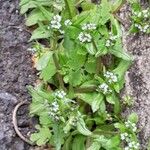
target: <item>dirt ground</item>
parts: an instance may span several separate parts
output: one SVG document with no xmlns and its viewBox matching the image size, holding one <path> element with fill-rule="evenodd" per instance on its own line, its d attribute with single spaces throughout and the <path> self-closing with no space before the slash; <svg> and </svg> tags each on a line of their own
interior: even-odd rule
<svg viewBox="0 0 150 150">
<path fill-rule="evenodd" d="M 23 18 L 19 15 L 18 10 L 18 0 L 0 0 L 0 150 L 27 150 L 29 149 L 27 145 L 17 137 L 13 129 L 12 120 L 12 111 L 15 105 L 20 101 L 29 100 L 30 98 L 27 92 L 26 86 L 31 84 L 32 85 L 35 81 L 35 71 L 32 67 L 31 56 L 26 50 L 29 45 L 27 42 L 30 35 L 24 30 L 25 28 Z M 23 118 L 19 120 L 19 124 L 24 131 L 29 124 L 29 120 L 23 115 L 28 112 L 24 109 L 18 114 Z"/>
<path fill-rule="evenodd" d="M 17 137 L 13 129 L 12 120 L 12 111 L 15 105 L 19 102 L 25 100 L 30 100 L 30 97 L 27 92 L 26 85 L 33 85 L 36 77 L 35 70 L 32 68 L 31 55 L 26 49 L 30 46 L 28 41 L 30 34 L 26 32 L 26 28 L 24 25 L 24 18 L 19 15 L 18 10 L 18 0 L 0 0 L 0 150 L 30 150 L 29 146 Z M 125 21 L 125 25 L 123 28 L 123 33 L 124 37 L 123 40 L 125 45 L 125 49 L 133 55 L 134 59 L 133 65 L 127 73 L 126 78 L 127 84 L 126 82 L 125 92 L 132 96 L 135 101 L 135 104 L 133 108 L 127 110 L 126 112 L 136 111 L 138 114 L 140 119 L 139 123 L 139 127 L 141 131 L 139 135 L 140 141 L 142 146 L 141 150 L 146 150 L 147 142 L 150 136 L 150 72 L 150 36 L 146 35 L 127 35 L 127 30 L 129 26 L 129 20 L 128 16 L 129 8 L 130 7 L 126 6 L 122 9 L 120 16 Z M 19 125 L 24 133 L 28 132 L 30 121 L 25 114 L 27 114 L 26 106 L 19 114 Z"/>
</svg>

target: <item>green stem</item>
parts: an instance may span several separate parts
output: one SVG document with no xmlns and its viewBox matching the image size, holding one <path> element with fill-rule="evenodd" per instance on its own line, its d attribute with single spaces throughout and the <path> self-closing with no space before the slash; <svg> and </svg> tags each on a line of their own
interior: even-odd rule
<svg viewBox="0 0 150 150">
<path fill-rule="evenodd" d="M 57 49 L 57 45 L 56 40 L 57 42 L 56 37 L 55 35 L 54 38 L 51 42 L 53 52 L 54 50 L 53 57 L 54 63 L 57 70 L 57 71 L 56 75 L 59 82 L 59 84 L 60 88 L 64 90 L 65 92 L 66 90 L 66 88 L 65 88 L 62 75 L 59 73 L 60 67 L 59 63 L 57 59 L 56 51 Z"/>
<path fill-rule="evenodd" d="M 96 63 L 96 74 L 98 75 L 102 69 L 102 65 L 101 58 L 100 55 L 98 58 L 97 56 Z M 98 50 L 98 49 L 94 40 L 92 40 L 93 45 L 96 50 L 97 52 Z"/>
<path fill-rule="evenodd" d="M 117 13 L 126 2 L 126 0 L 122 0 L 122 1 L 118 7 L 112 12 L 113 14 Z"/>
<path fill-rule="evenodd" d="M 57 68 L 57 73 L 56 73 L 58 81 L 59 81 L 60 88 L 64 90 L 65 92 L 66 90 L 66 89 L 64 85 L 63 78 L 59 72 L 60 68 L 57 58 L 56 54 L 54 53 L 53 55 L 53 59 L 55 64 L 56 70 Z"/>
</svg>

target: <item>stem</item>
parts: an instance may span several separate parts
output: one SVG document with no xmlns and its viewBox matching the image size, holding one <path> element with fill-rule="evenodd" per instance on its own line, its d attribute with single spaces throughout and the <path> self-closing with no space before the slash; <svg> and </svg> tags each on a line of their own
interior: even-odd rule
<svg viewBox="0 0 150 150">
<path fill-rule="evenodd" d="M 126 0 L 122 0 L 122 1 L 118 7 L 112 12 L 114 14 L 118 12 L 124 4 L 125 4 Z"/>
<path fill-rule="evenodd" d="M 54 59 L 55 66 L 57 70 L 57 75 L 56 73 L 57 77 L 57 78 L 59 82 L 60 87 L 65 91 L 66 91 L 66 89 L 64 85 L 63 78 L 59 72 L 60 68 L 59 63 L 57 59 L 56 53 L 54 51 L 53 57 L 53 61 Z"/>
<path fill-rule="evenodd" d="M 98 58 L 97 56 L 96 63 L 96 74 L 98 75 L 102 69 L 102 65 L 101 58 L 100 55 Z M 98 49 L 94 40 L 92 40 L 93 45 L 96 50 L 97 52 L 98 50 Z"/>
<path fill-rule="evenodd" d="M 54 39 L 52 41 L 52 48 L 54 52 L 53 57 L 54 63 L 57 70 L 57 71 L 56 75 L 59 82 L 59 84 L 60 88 L 64 90 L 65 92 L 66 90 L 66 89 L 64 85 L 63 78 L 59 72 L 60 68 L 59 63 L 57 59 L 56 52 L 57 48 L 56 44 L 57 46 L 56 40 L 56 36 L 54 36 Z"/>
</svg>

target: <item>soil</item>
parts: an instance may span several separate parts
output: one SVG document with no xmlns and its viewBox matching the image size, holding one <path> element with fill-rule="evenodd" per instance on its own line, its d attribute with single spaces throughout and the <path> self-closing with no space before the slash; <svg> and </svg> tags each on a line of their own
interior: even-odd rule
<svg viewBox="0 0 150 150">
<path fill-rule="evenodd" d="M 19 15 L 18 0 L 0 0 L 0 150 L 28 150 L 32 148 L 21 140 L 16 134 L 13 129 L 12 120 L 12 111 L 18 102 L 26 100 L 30 100 L 30 96 L 28 94 L 26 86 L 34 84 L 36 79 L 36 73 L 32 66 L 31 58 L 31 54 L 26 49 L 31 46 L 28 42 L 30 35 L 26 30 L 26 28 L 24 25 L 24 18 Z M 134 58 L 134 61 L 132 66 L 126 75 L 126 83 L 124 93 L 131 95 L 135 102 L 134 107 L 126 110 L 126 114 L 133 111 L 137 112 L 139 116 L 139 127 L 141 130 L 139 134 L 140 141 L 142 146 L 140 150 L 146 150 L 146 146 L 148 142 L 150 135 L 150 80 L 149 82 L 150 74 L 150 36 L 146 35 L 139 34 L 133 35 L 127 35 L 130 24 L 128 13 L 130 12 L 129 6 L 125 5 L 121 10 L 120 17 L 124 20 L 123 35 L 123 40 L 126 50 L 132 54 Z M 28 111 L 27 106 L 24 106 L 18 115 L 19 126 L 24 135 L 28 134 L 30 127 L 30 123 L 31 121 L 27 115 Z"/>
<path fill-rule="evenodd" d="M 15 133 L 13 129 L 12 120 L 12 111 L 14 107 L 18 102 L 26 100 L 30 100 L 30 96 L 28 95 L 26 85 L 32 85 L 35 81 L 35 70 L 32 68 L 31 55 L 26 49 L 30 46 L 28 42 L 30 34 L 25 31 L 24 20 L 19 14 L 18 7 L 18 0 L 0 0 L 0 150 L 27 150 L 29 149 L 28 145 L 18 138 Z M 23 108 L 18 115 L 21 116 L 19 120 L 19 125 L 24 133 L 28 132 L 29 119 L 23 114 L 27 114 L 27 109 Z"/>
</svg>

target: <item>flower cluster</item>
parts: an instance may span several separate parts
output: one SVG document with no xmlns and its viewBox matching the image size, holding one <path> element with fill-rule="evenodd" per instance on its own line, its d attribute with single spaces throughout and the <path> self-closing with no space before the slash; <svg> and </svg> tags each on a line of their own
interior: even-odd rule
<svg viewBox="0 0 150 150">
<path fill-rule="evenodd" d="M 135 150 L 139 149 L 140 144 L 137 142 L 132 140 L 131 137 L 132 137 L 131 134 L 129 134 L 126 132 L 123 133 L 119 136 L 121 136 L 121 140 L 125 141 L 126 142 L 128 146 L 124 148 L 126 149 L 124 150 Z"/>
<path fill-rule="evenodd" d="M 61 27 L 61 23 L 62 17 L 58 15 L 57 15 L 53 16 L 53 17 L 50 23 L 51 23 L 51 28 L 56 29 L 60 29 Z"/>
<path fill-rule="evenodd" d="M 104 77 L 107 79 L 110 84 L 112 83 L 116 83 L 118 80 L 117 76 L 112 72 L 107 71 L 107 72 L 104 73 Z"/>
<path fill-rule="evenodd" d="M 79 41 L 83 43 L 87 42 L 91 42 L 92 38 L 90 34 L 81 32 L 78 37 Z"/>
<path fill-rule="evenodd" d="M 133 11 L 132 13 L 134 17 L 134 27 L 138 29 L 140 31 L 146 33 L 149 29 L 150 31 L 149 17 L 150 19 L 150 13 L 149 9 L 146 9 L 139 12 L 140 11 Z"/>
<path fill-rule="evenodd" d="M 127 120 L 129 121 L 125 122 L 125 126 L 128 128 L 132 129 L 134 133 L 135 132 L 137 131 L 137 129 L 136 124 L 131 122 L 132 121 Z"/>
<path fill-rule="evenodd" d="M 145 33 L 146 32 L 150 29 L 150 25 L 146 24 L 143 26 L 140 24 L 135 23 L 134 26 L 140 31 Z"/>
<path fill-rule="evenodd" d="M 54 95 L 56 98 L 60 98 L 61 99 L 65 98 L 66 94 L 63 90 L 59 90 L 55 92 Z"/>
<path fill-rule="evenodd" d="M 98 92 L 100 90 L 103 94 L 107 94 L 112 92 L 112 91 L 109 86 L 105 83 L 102 83 L 102 84 L 98 86 Z"/>
<path fill-rule="evenodd" d="M 66 25 L 64 26 L 68 26 L 72 25 L 72 23 L 70 19 L 66 19 L 68 20 L 65 20 L 64 24 Z"/>
<path fill-rule="evenodd" d="M 114 46 L 115 42 L 118 37 L 119 36 L 113 35 L 110 31 L 109 36 L 109 38 L 106 42 L 105 46 L 108 47 Z"/>
<path fill-rule="evenodd" d="M 92 37 L 89 33 L 83 32 L 81 32 L 78 37 L 79 41 L 83 43 L 90 42 L 92 41 Z M 81 27 L 83 31 L 89 31 L 87 30 L 91 31 L 89 30 L 95 30 L 96 28 L 96 24 L 91 23 L 87 23 L 85 24 Z"/>
<path fill-rule="evenodd" d="M 145 9 L 145 10 L 140 11 L 142 12 L 134 11 L 132 13 L 133 15 L 139 18 L 144 17 L 144 18 L 148 18 L 150 14 L 149 9 Z"/>
<path fill-rule="evenodd" d="M 113 119 L 111 115 L 106 111 L 105 110 L 106 115 L 106 119 L 110 121 L 114 120 Z"/>
<path fill-rule="evenodd" d="M 52 102 L 51 104 L 46 100 L 45 99 L 44 105 L 47 110 L 50 117 L 51 118 L 57 121 L 59 121 L 60 117 L 59 112 L 59 105 L 57 101 Z"/>
<path fill-rule="evenodd" d="M 82 30 L 95 30 L 96 28 L 96 24 L 90 23 L 86 23 L 88 24 L 84 24 L 82 27 Z"/>
</svg>

